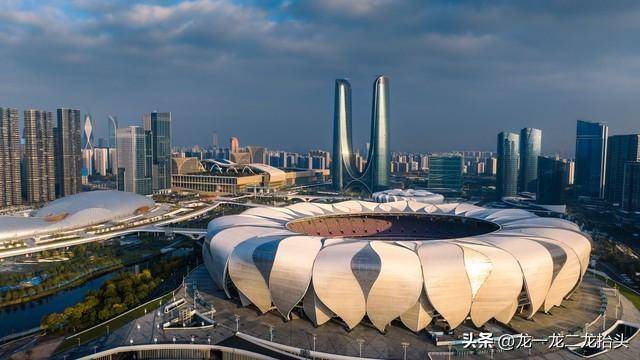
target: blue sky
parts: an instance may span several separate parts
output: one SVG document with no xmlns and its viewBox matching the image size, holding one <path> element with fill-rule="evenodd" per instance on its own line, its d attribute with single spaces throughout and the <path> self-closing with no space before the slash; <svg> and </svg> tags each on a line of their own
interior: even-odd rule
<svg viewBox="0 0 640 360">
<path fill-rule="evenodd" d="M 554 2 L 337 0 L 299 1 L 206 0 L 184 1 L 26 1 L 6 0 L 0 3 L 0 106 L 53 109 L 60 106 L 75 107 L 93 113 L 98 136 L 104 136 L 107 114 L 117 115 L 123 124 L 138 123 L 141 113 L 154 110 L 173 111 L 175 144 L 209 143 L 215 129 L 223 140 L 238 135 L 242 144 L 263 144 L 275 149 L 330 148 L 334 78 L 349 77 L 352 81 L 355 138 L 361 145 L 369 131 L 372 80 L 379 73 L 391 77 L 391 145 L 394 150 L 423 151 L 494 148 L 496 133 L 528 126 L 542 128 L 544 152 L 569 155 L 574 147 L 575 120 L 579 118 L 608 122 L 613 134 L 635 132 L 640 128 L 640 49 L 636 38 L 640 28 L 640 3 L 623 1 L 612 2 L 567 0 Z"/>
</svg>

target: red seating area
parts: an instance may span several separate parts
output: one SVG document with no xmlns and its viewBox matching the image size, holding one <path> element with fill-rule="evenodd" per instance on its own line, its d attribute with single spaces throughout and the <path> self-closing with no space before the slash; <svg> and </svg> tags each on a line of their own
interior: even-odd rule
<svg viewBox="0 0 640 360">
<path fill-rule="evenodd" d="M 287 225 L 290 230 L 307 235 L 329 237 L 360 237 L 406 239 L 446 239 L 477 235 L 497 230 L 497 225 L 484 221 L 459 217 L 427 214 L 418 214 L 404 215 L 394 214 L 365 214 L 349 215 L 341 215 L 321 216 L 292 222 Z"/>
</svg>

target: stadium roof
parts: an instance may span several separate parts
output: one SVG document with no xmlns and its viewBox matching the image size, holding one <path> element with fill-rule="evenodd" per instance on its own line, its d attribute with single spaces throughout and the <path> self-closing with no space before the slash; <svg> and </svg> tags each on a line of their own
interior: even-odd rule
<svg viewBox="0 0 640 360">
<path fill-rule="evenodd" d="M 150 198 L 132 193 L 108 190 L 106 191 L 95 191 L 79 193 L 58 199 L 33 212 L 31 216 L 26 217 L 14 216 L 0 216 L 0 242 L 9 240 L 31 238 L 94 225 L 110 221 L 118 220 L 148 211 L 155 206 L 155 202 Z"/>
<path fill-rule="evenodd" d="M 411 201 L 401 201 L 381 204 L 362 201 L 347 201 L 333 204 L 300 203 L 281 208 L 271 207 L 250 209 L 240 214 L 221 217 L 210 222 L 204 245 L 204 263 L 217 285 L 230 296 L 229 283 L 235 287 L 244 305 L 253 304 L 263 313 L 275 307 L 286 319 L 300 301 L 305 313 L 318 326 L 333 317 L 339 317 L 352 329 L 366 316 L 382 332 L 392 320 L 398 318 L 411 330 L 418 331 L 426 327 L 435 316 L 440 316 L 454 329 L 469 316 L 476 326 L 481 326 L 491 319 L 506 323 L 512 318 L 519 306 L 524 306 L 526 315 L 529 319 L 540 309 L 547 311 L 557 305 L 578 286 L 587 269 L 591 247 L 590 241 L 575 224 L 561 219 L 539 217 L 527 211 L 514 209 L 487 209 L 465 203 L 427 204 Z M 491 223 L 495 225 L 471 236 L 441 239 L 415 237 L 411 239 L 384 239 L 362 236 L 373 217 L 384 220 L 384 214 L 389 222 L 400 216 L 433 217 L 456 220 L 444 223 L 449 227 L 468 220 Z M 333 226 L 345 231 L 339 235 L 314 236 L 290 224 L 302 221 L 312 225 L 319 218 L 334 221 Z M 360 214 L 362 222 L 338 221 L 341 215 L 351 218 Z M 358 236 L 349 236 L 356 226 L 360 226 Z"/>
</svg>

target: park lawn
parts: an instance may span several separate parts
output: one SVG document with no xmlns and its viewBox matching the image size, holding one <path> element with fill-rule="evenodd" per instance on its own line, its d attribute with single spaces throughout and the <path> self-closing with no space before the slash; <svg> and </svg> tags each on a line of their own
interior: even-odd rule
<svg viewBox="0 0 640 360">
<path fill-rule="evenodd" d="M 619 288 L 620 293 L 621 293 L 631 301 L 638 310 L 640 310 L 640 296 L 624 288 Z"/>
<path fill-rule="evenodd" d="M 145 314 L 144 309 L 146 308 L 148 313 L 160 307 L 160 302 L 166 303 L 173 296 L 173 292 L 170 292 L 162 296 L 143 306 L 138 307 L 110 320 L 108 320 L 102 323 L 88 331 L 84 332 L 79 335 L 74 335 L 64 340 L 56 350 L 55 353 L 61 353 L 79 344 L 83 344 L 106 335 L 107 335 L 107 325 L 109 328 L 109 332 L 113 332 L 128 323 L 144 315 Z"/>
</svg>

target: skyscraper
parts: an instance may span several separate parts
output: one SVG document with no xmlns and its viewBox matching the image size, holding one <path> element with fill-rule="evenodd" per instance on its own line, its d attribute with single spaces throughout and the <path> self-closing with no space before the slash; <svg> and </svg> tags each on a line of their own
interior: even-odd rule
<svg viewBox="0 0 640 360">
<path fill-rule="evenodd" d="M 231 137 L 230 140 L 230 146 L 229 148 L 231 153 L 234 153 L 239 151 L 239 141 L 237 137 Z"/>
<path fill-rule="evenodd" d="M 17 109 L 0 107 L 0 208 L 7 206 L 19 205 L 22 204 L 22 199 L 20 163 L 20 135 L 18 125 L 19 118 Z"/>
<path fill-rule="evenodd" d="M 55 168 L 56 178 L 56 194 L 61 197 L 71 195 L 80 192 L 81 188 L 81 171 L 82 167 L 81 136 L 81 117 L 80 110 L 64 108 L 59 108 L 57 111 L 56 144 L 56 164 Z"/>
<path fill-rule="evenodd" d="M 152 190 L 151 180 L 147 166 L 147 154 L 149 147 L 146 143 L 151 139 L 150 133 L 137 126 L 130 126 L 123 128 L 118 128 L 116 132 L 117 136 L 117 162 L 118 166 L 117 175 L 117 186 L 118 190 L 137 193 L 144 195 L 151 194 Z"/>
<path fill-rule="evenodd" d="M 518 134 L 513 133 L 501 132 L 497 138 L 497 162 L 496 185 L 496 192 L 499 197 L 504 197 L 515 196 L 517 193 L 519 156 L 520 158 L 519 147 L 520 140 Z"/>
<path fill-rule="evenodd" d="M 55 185 L 54 147 L 53 126 L 53 114 L 50 112 L 29 109 L 24 111 L 24 130 L 23 135 L 25 140 L 24 161 L 24 173 L 25 177 L 24 181 L 26 198 L 28 203 L 41 203 L 56 199 Z"/>
<path fill-rule="evenodd" d="M 519 181 L 519 191 L 535 192 L 537 187 L 536 182 L 538 171 L 538 158 L 541 153 L 541 142 L 542 134 L 541 130 L 532 128 L 523 128 L 520 132 L 520 158 Z"/>
<path fill-rule="evenodd" d="M 631 161 L 640 161 L 640 134 L 633 134 L 631 135 L 615 135 L 608 138 L 607 152 L 606 171 L 605 197 L 608 202 L 620 205 L 622 201 L 622 197 L 624 176 L 625 163 Z"/>
<path fill-rule="evenodd" d="M 640 162 L 625 162 L 624 167 L 623 187 L 622 196 L 622 208 L 627 211 L 640 211 Z"/>
<path fill-rule="evenodd" d="M 578 195 L 587 196 L 594 198 L 603 198 L 604 194 L 606 166 L 606 159 L 608 132 L 608 126 L 604 124 L 579 120 L 577 122 L 576 140 L 575 161 L 575 177 L 574 182 L 576 189 Z"/>
<path fill-rule="evenodd" d="M 214 149 L 218 149 L 219 147 L 219 137 L 217 131 L 213 131 L 212 136 L 212 148 Z"/>
<path fill-rule="evenodd" d="M 90 114 L 88 112 L 85 116 L 83 126 L 82 149 L 93 149 L 95 144 L 94 145 L 93 126 L 93 122 Z"/>
<path fill-rule="evenodd" d="M 144 131 L 151 131 L 151 142 L 152 164 L 151 172 L 152 176 L 152 186 L 153 190 L 158 190 L 169 189 L 171 186 L 171 112 L 159 112 L 155 111 L 148 114 L 143 115 L 143 119 Z"/>
<path fill-rule="evenodd" d="M 107 120 L 108 138 L 108 147 L 111 148 L 116 148 L 116 131 L 118 127 L 118 120 L 116 116 L 109 115 Z"/>
<path fill-rule="evenodd" d="M 372 108 L 371 134 L 366 166 L 361 173 L 356 167 L 352 142 L 351 95 L 351 87 L 348 81 L 344 79 L 336 79 L 335 88 L 334 119 L 332 164 L 331 170 L 333 185 L 337 190 L 351 189 L 372 192 L 389 187 L 389 140 L 388 136 L 390 115 L 389 110 L 389 79 L 384 76 L 378 76 L 374 82 Z"/>
<path fill-rule="evenodd" d="M 536 202 L 540 204 L 551 205 L 565 205 L 565 188 L 567 184 L 567 174 L 569 171 L 570 164 L 567 160 L 550 157 L 539 156 L 538 161 L 537 192 Z"/>
</svg>

